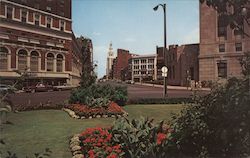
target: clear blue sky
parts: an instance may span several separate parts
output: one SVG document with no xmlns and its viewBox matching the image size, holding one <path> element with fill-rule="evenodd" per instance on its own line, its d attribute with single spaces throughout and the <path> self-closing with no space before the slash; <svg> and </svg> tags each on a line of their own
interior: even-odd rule
<svg viewBox="0 0 250 158">
<path fill-rule="evenodd" d="M 106 60 L 109 43 L 112 42 L 115 54 L 118 48 L 126 49 L 135 54 L 152 54 L 156 53 L 156 45 L 163 46 L 163 9 L 159 7 L 157 11 L 152 10 L 158 3 L 166 3 L 167 7 L 167 45 L 174 44 L 182 45 L 181 44 L 199 43 L 199 0 L 72 0 L 72 8 L 73 30 L 76 36 L 82 35 L 92 39 L 94 50 L 94 60 L 98 62 L 98 70 L 97 68 L 98 77 L 102 77 L 106 71 Z"/>
</svg>

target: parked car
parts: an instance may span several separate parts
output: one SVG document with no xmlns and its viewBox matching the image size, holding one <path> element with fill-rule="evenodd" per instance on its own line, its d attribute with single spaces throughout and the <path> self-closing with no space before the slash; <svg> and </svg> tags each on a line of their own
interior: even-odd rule
<svg viewBox="0 0 250 158">
<path fill-rule="evenodd" d="M 74 88 L 76 88 L 76 86 L 71 86 L 73 85 L 67 84 L 65 82 L 65 84 L 57 86 L 53 86 L 53 90 L 58 91 L 66 90 L 70 90 Z"/>
<path fill-rule="evenodd" d="M 53 86 L 51 85 L 46 85 L 42 83 L 38 83 L 38 84 L 31 86 L 24 87 L 24 91 L 27 92 L 32 92 L 30 93 L 38 92 L 42 92 L 53 91 Z"/>
<path fill-rule="evenodd" d="M 4 93 L 8 92 L 9 93 L 13 93 L 17 91 L 17 89 L 9 85 L 4 84 L 0 84 L 0 93 Z"/>
<path fill-rule="evenodd" d="M 130 80 L 126 80 L 126 83 L 129 84 L 134 84 L 134 81 Z"/>
</svg>

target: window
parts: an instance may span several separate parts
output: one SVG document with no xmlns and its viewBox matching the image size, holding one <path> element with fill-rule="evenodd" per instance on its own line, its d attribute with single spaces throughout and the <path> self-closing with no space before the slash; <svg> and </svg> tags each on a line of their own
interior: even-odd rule
<svg viewBox="0 0 250 158">
<path fill-rule="evenodd" d="M 135 69 L 139 69 L 139 65 L 135 65 L 134 68 Z"/>
<path fill-rule="evenodd" d="M 149 58 L 148 63 L 154 63 L 154 59 L 150 59 Z"/>
<path fill-rule="evenodd" d="M 23 22 L 27 22 L 27 11 L 22 10 L 24 11 L 22 11 L 22 16 L 21 21 Z"/>
<path fill-rule="evenodd" d="M 146 69 L 146 65 L 141 65 L 141 69 Z"/>
<path fill-rule="evenodd" d="M 51 11 L 51 7 L 47 6 L 46 9 L 47 11 Z"/>
<path fill-rule="evenodd" d="M 227 65 L 226 61 L 220 61 L 217 63 L 218 73 L 218 77 L 225 78 L 227 77 Z"/>
<path fill-rule="evenodd" d="M 228 17 L 222 16 L 218 16 L 218 37 L 225 37 L 226 39 L 227 35 L 227 20 L 226 22 L 227 18 Z"/>
<path fill-rule="evenodd" d="M 225 52 L 225 44 L 219 44 L 219 52 Z"/>
<path fill-rule="evenodd" d="M 146 63 L 146 60 L 144 59 L 140 61 L 142 62 L 140 63 Z"/>
<path fill-rule="evenodd" d="M 51 18 L 49 17 L 47 17 L 47 25 L 46 23 L 47 27 L 47 28 L 51 28 Z"/>
<path fill-rule="evenodd" d="M 39 14 L 35 14 L 35 25 L 39 26 L 40 20 L 40 15 Z"/>
<path fill-rule="evenodd" d="M 134 64 L 139 64 L 139 60 L 134 60 Z"/>
<path fill-rule="evenodd" d="M 18 70 L 26 70 L 27 68 L 27 51 L 22 49 L 23 50 L 19 50 L 18 55 Z"/>
<path fill-rule="evenodd" d="M 7 6 L 7 17 L 8 19 L 12 19 L 12 14 L 13 8 L 9 6 Z"/>
<path fill-rule="evenodd" d="M 236 52 L 237 51 L 242 51 L 242 43 L 235 43 Z"/>
<path fill-rule="evenodd" d="M 60 30 L 63 31 L 64 31 L 65 26 L 65 22 L 64 21 L 60 21 Z"/>
<path fill-rule="evenodd" d="M 31 52 L 30 63 L 30 70 L 33 71 L 38 71 L 38 62 L 39 56 L 38 52 L 34 51 Z"/>
<path fill-rule="evenodd" d="M 8 62 L 7 63 L 8 60 L 8 50 L 4 47 L 0 47 L 0 70 L 7 70 L 8 66 L 8 63 L 7 65 Z"/>
<path fill-rule="evenodd" d="M 52 70 L 53 72 L 54 62 L 54 55 L 52 53 L 48 53 L 47 56 L 47 71 L 51 72 Z"/>
<path fill-rule="evenodd" d="M 58 54 L 57 57 L 56 62 L 57 60 L 56 66 L 57 68 L 57 72 L 62 72 L 63 68 L 62 70 L 63 66 L 63 63 L 62 65 L 63 61 L 63 56 L 60 54 Z"/>
</svg>

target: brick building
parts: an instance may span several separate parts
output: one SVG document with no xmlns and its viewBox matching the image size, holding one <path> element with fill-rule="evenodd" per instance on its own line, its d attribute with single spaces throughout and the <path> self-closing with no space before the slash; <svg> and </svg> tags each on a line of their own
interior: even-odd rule
<svg viewBox="0 0 250 158">
<path fill-rule="evenodd" d="M 224 20 L 226 19 L 222 17 L 211 7 L 208 7 L 205 3 L 200 5 L 200 43 L 199 66 L 199 81 L 213 81 L 222 80 L 227 78 L 231 76 L 235 76 L 237 77 L 241 76 L 241 67 L 238 59 L 242 56 L 245 51 L 250 51 L 250 38 L 244 35 L 239 31 L 230 29 L 230 26 L 226 26 Z M 249 36 L 250 32 L 250 26 L 245 22 L 243 22 L 244 28 L 243 26 L 244 30 Z M 231 13 L 233 11 L 227 10 Z"/>
<path fill-rule="evenodd" d="M 129 64 L 128 63 L 129 59 L 132 57 L 132 53 L 131 55 L 128 50 L 121 49 L 117 49 L 117 57 L 114 59 L 112 67 L 112 75 L 110 75 L 114 78 L 113 79 L 121 80 L 122 78 L 122 70 L 126 68 Z"/>
<path fill-rule="evenodd" d="M 174 45 L 170 45 L 167 51 L 167 55 L 168 79 L 168 85 L 179 85 L 183 86 L 187 84 L 188 76 L 191 80 L 198 81 L 199 81 L 199 65 L 198 61 L 199 49 L 199 44 L 189 44 L 185 45 L 180 45 L 182 46 Z M 163 51 L 163 47 L 157 47 L 157 59 L 158 79 L 160 80 L 164 79 L 161 76 L 161 69 L 164 64 Z"/>
<path fill-rule="evenodd" d="M 80 48 L 72 31 L 71 0 L 0 0 L 0 7 L 1 8 L 0 15 L 0 73 L 1 81 L 14 80 L 20 76 L 15 70 L 24 71 L 28 71 L 30 82 L 44 82 L 56 85 L 61 84 L 66 82 L 74 85 L 78 84 L 82 65 L 80 60 L 82 56 Z"/>
</svg>

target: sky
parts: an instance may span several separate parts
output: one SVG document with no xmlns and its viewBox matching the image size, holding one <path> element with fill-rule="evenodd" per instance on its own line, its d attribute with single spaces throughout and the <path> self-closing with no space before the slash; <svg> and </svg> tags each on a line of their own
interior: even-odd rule
<svg viewBox="0 0 250 158">
<path fill-rule="evenodd" d="M 167 36 L 167 45 L 176 44 L 180 45 L 185 44 L 199 43 L 199 0 L 72 0 L 72 10 L 73 32 L 77 37 L 82 36 L 90 38 L 93 43 L 94 62 L 98 64 L 97 73 L 99 78 L 106 74 L 106 62 L 109 45 L 111 41 L 115 55 L 118 48 L 129 50 L 132 53 L 141 55 L 146 54 L 156 54 L 156 46 L 164 46 L 164 25 L 163 10 L 160 6 L 156 12 L 152 9 L 157 5 L 166 3 Z"/>
</svg>

